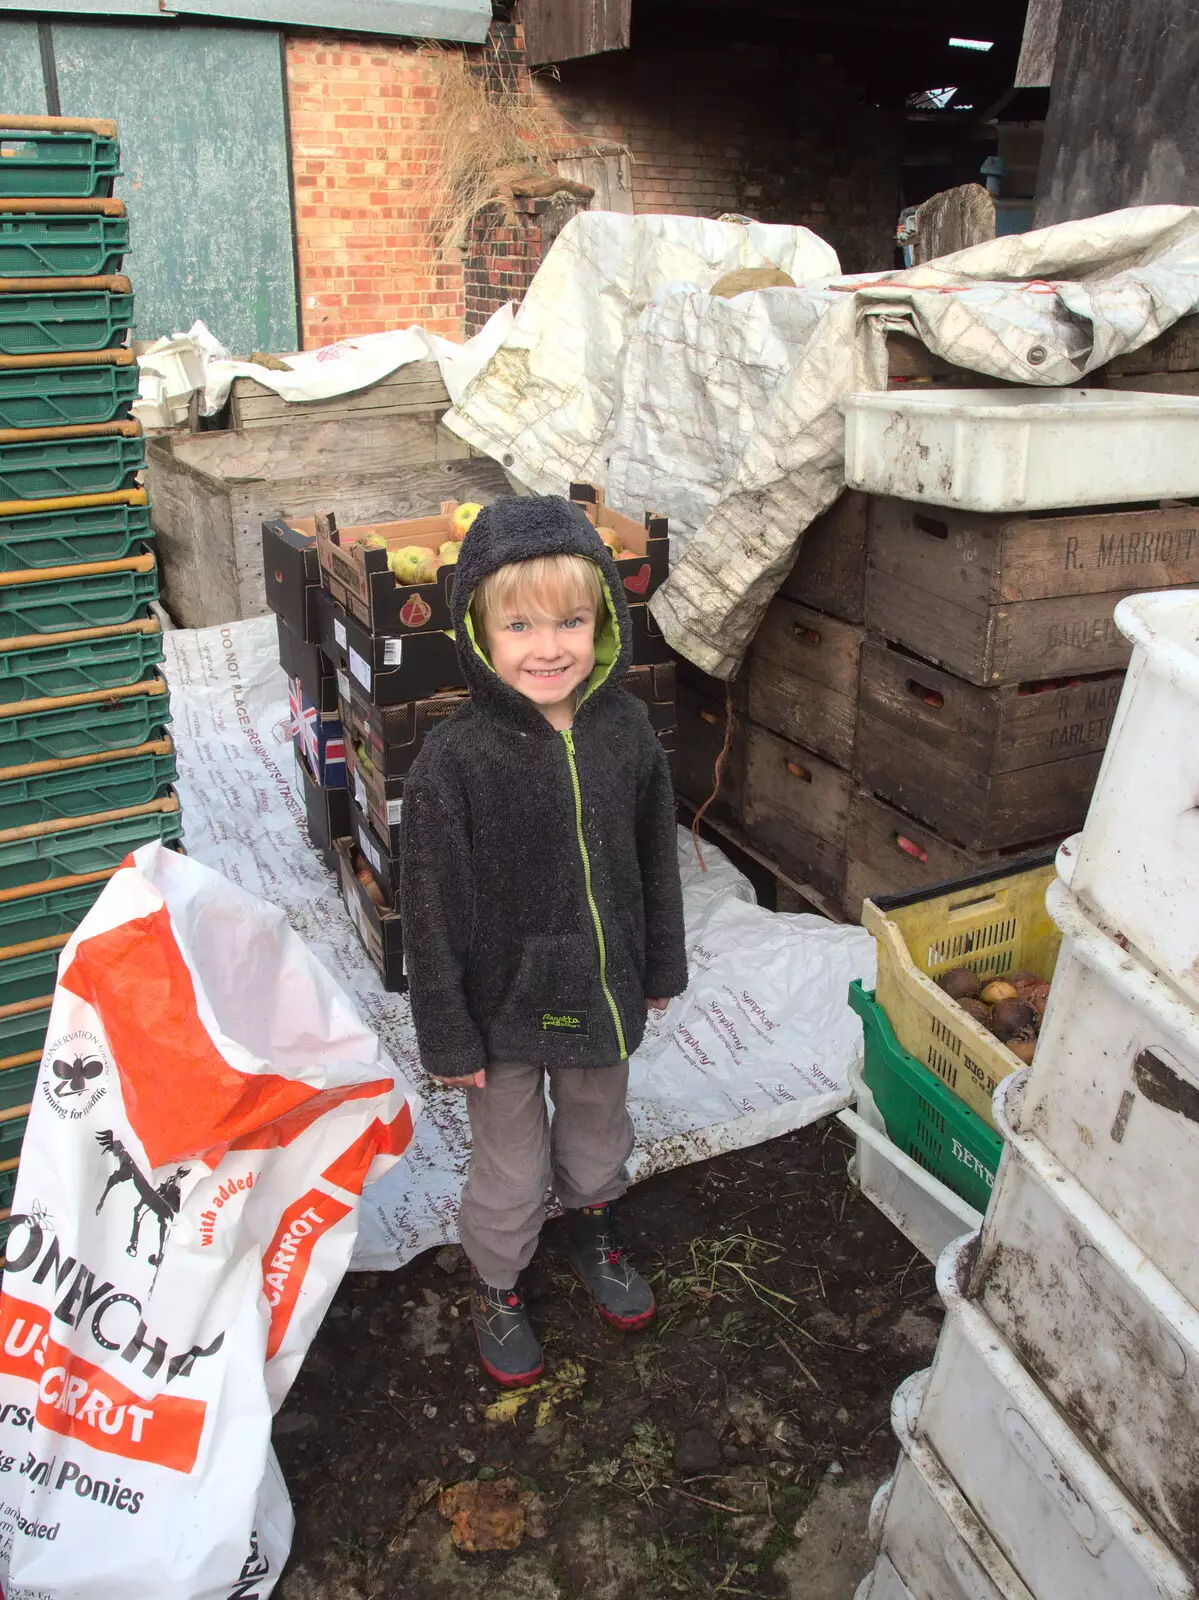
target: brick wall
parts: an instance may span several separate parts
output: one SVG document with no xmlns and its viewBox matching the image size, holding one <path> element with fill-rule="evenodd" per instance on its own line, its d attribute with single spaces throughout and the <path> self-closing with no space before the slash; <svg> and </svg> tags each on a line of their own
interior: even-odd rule
<svg viewBox="0 0 1199 1600">
<path fill-rule="evenodd" d="M 716 216 L 725 211 L 748 214 L 758 220 L 807 225 L 835 246 L 847 273 L 893 266 L 893 234 L 898 211 L 903 126 L 900 113 L 871 106 L 832 57 L 781 55 L 753 47 L 689 51 L 684 43 L 668 54 L 660 50 L 562 63 L 558 78 L 537 74 L 534 89 L 579 131 L 581 146 L 613 142 L 627 145 L 631 153 L 635 212 Z"/>
<path fill-rule="evenodd" d="M 888 267 L 898 202 L 900 117 L 864 103 L 850 80 L 829 58 L 792 59 L 752 49 L 616 52 L 529 77 L 523 65 L 519 28 L 497 23 L 488 46 L 464 51 L 470 63 L 510 88 L 528 89 L 559 123 L 563 151 L 612 142 L 630 147 L 636 211 L 712 215 L 735 210 L 764 220 L 807 224 L 836 246 L 846 271 Z M 501 288 L 522 293 L 524 272 L 491 267 L 482 278 L 478 258 L 465 264 L 478 299 L 468 321 L 463 261 L 441 259 L 433 235 L 439 80 L 432 54 L 419 44 L 365 42 L 343 38 L 291 37 L 287 48 L 304 346 L 415 323 L 456 338 L 482 324 L 478 308 L 498 302 Z M 505 230 L 494 212 L 483 217 L 482 230 Z"/>
<path fill-rule="evenodd" d="M 431 331 L 453 337 L 461 336 L 463 306 L 461 264 L 440 259 L 430 230 L 433 201 L 430 188 L 435 163 L 438 80 L 429 55 L 418 46 L 330 38 L 290 37 L 286 45 L 304 345 L 309 348 L 344 337 L 417 323 Z"/>
<path fill-rule="evenodd" d="M 491 315 L 510 301 L 522 299 L 548 250 L 568 219 L 586 206 L 586 201 L 566 191 L 552 196 L 531 197 L 516 195 L 510 212 L 500 204 L 488 207 L 476 214 L 469 231 L 464 256 L 464 333 L 467 338 L 482 328 Z"/>
</svg>

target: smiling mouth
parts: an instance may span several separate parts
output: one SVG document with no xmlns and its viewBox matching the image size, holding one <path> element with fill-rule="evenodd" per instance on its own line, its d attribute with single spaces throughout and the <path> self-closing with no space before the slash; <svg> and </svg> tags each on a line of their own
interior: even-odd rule
<svg viewBox="0 0 1199 1600">
<path fill-rule="evenodd" d="M 524 669 L 527 675 L 542 680 L 549 680 L 562 677 L 568 669 L 565 667 L 555 669 Z"/>
</svg>

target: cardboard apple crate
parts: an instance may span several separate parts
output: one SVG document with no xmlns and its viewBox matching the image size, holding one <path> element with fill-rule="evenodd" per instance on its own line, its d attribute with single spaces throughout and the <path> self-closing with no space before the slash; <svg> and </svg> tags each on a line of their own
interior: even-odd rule
<svg viewBox="0 0 1199 1600">
<path fill-rule="evenodd" d="M 332 599 L 317 608 L 320 648 L 349 678 L 362 695 L 376 706 L 390 706 L 425 698 L 451 690 L 466 688 L 452 634 L 442 631 L 396 637 L 373 633 Z"/>
<path fill-rule="evenodd" d="M 342 684 L 341 714 L 343 723 L 353 743 L 365 745 L 371 766 L 381 779 L 394 779 L 406 776 L 430 730 L 468 703 L 470 698 L 465 692 L 457 691 L 387 707 L 374 706 L 354 690 L 347 677 Z"/>
<path fill-rule="evenodd" d="M 1148 509 L 982 514 L 879 497 L 871 506 L 866 601 L 867 626 L 955 675 L 983 687 L 1124 669 L 1132 647 L 1113 621 L 1114 607 L 1129 593 L 1199 583 L 1199 508 L 1189 503 L 1165 502 Z"/>
<path fill-rule="evenodd" d="M 385 846 L 388 854 L 397 855 L 400 849 L 402 802 L 405 781 L 403 777 L 387 779 L 380 776 L 373 766 L 368 770 L 360 760 L 351 739 L 346 741 L 347 788 L 358 810 L 366 816 L 375 835 Z"/>
<path fill-rule="evenodd" d="M 890 801 L 946 838 L 972 851 L 996 850 L 1079 830 L 1084 822 L 1124 681 L 1124 672 L 982 689 L 881 642 L 868 642 L 863 652 L 856 766 L 855 773 L 862 787 Z"/>
<path fill-rule="evenodd" d="M 753 640 L 749 670 L 748 707 L 750 720 L 848 770 L 851 766 L 857 722 L 859 667 L 865 630 L 781 597 L 770 604 Z"/>
<path fill-rule="evenodd" d="M 370 870 L 373 880 L 385 903 L 385 908 L 395 911 L 399 911 L 400 865 L 398 855 L 390 851 L 385 843 L 376 836 L 368 818 L 355 805 L 351 805 L 351 833 L 355 846 Z"/>
<path fill-rule="evenodd" d="M 664 665 L 674 661 L 674 656 L 648 606 L 644 604 L 634 604 L 629 606 L 631 625 L 632 652 L 631 659 L 633 665 Z"/>
<path fill-rule="evenodd" d="M 994 863 L 1001 865 L 1057 843 L 1060 836 L 999 850 L 970 850 L 948 841 L 932 829 L 858 786 L 851 794 L 847 824 L 843 908 L 852 921 L 860 920 L 864 900 L 882 895 L 900 894 L 944 883 Z"/>
<path fill-rule="evenodd" d="M 385 989 L 391 992 L 406 992 L 407 980 L 404 973 L 402 930 L 400 917 L 395 912 L 380 911 L 355 875 L 352 858 L 356 847 L 352 838 L 340 838 L 334 843 L 339 883 L 344 904 L 367 953 L 379 974 Z"/>
<path fill-rule="evenodd" d="M 441 545 L 457 539 L 452 517 L 460 502 L 444 501 L 438 515 L 404 520 L 338 528 L 331 513 L 312 518 L 322 579 L 335 601 L 373 632 L 397 636 L 425 631 L 443 631 L 452 628 L 451 601 L 455 568 L 450 563 L 440 567 L 431 583 L 400 584 L 387 563 L 391 552 L 409 545 L 427 548 L 435 558 Z M 377 548 L 365 542 L 372 538 L 383 538 L 385 545 Z M 300 530 L 308 532 L 308 522 L 300 522 Z"/>
<path fill-rule="evenodd" d="M 318 643 L 307 643 L 289 625 L 281 614 L 276 619 L 279 663 L 287 677 L 298 681 L 305 697 L 322 713 L 337 710 L 337 692 L 336 665 L 323 653 Z M 317 595 L 324 595 L 324 590 L 317 589 Z"/>
<path fill-rule="evenodd" d="M 614 511 L 604 504 L 604 491 L 594 484 L 581 482 L 570 484 L 570 499 L 580 505 L 598 532 L 618 542 L 623 554 L 613 559 L 630 604 L 647 601 L 665 581 L 669 565 L 669 527 L 667 518 L 655 512 L 646 512 L 642 523 Z"/>
<path fill-rule="evenodd" d="M 837 897 L 843 886 L 847 822 L 852 783 L 849 774 L 821 757 L 751 722 L 747 728 L 743 823 L 744 835 L 777 863 L 788 876 Z"/>
<path fill-rule="evenodd" d="M 328 787 L 321 785 L 309 767 L 301 752 L 296 749 L 295 756 L 304 802 L 310 842 L 329 871 L 336 873 L 337 864 L 334 846 L 336 840 L 351 835 L 351 809 L 348 790 L 344 787 Z"/>
<path fill-rule="evenodd" d="M 319 620 L 316 608 L 321 589 L 315 533 L 279 520 L 264 520 L 262 526 L 263 570 L 266 605 L 289 627 L 299 640 L 305 643 L 316 642 L 319 632 Z"/>
</svg>

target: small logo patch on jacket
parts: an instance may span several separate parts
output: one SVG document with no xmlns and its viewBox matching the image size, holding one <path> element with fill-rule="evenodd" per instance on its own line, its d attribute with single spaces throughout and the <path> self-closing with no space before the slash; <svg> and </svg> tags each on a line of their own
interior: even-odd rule
<svg viewBox="0 0 1199 1600">
<path fill-rule="evenodd" d="M 585 1037 L 589 1035 L 588 1016 L 587 1011 L 571 1010 L 546 1011 L 541 1014 L 540 1023 L 542 1031 L 559 1031 Z"/>
</svg>

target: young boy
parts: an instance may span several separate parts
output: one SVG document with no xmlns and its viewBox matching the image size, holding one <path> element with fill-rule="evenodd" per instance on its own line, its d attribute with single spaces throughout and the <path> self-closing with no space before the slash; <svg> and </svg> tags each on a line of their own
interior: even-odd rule
<svg viewBox="0 0 1199 1600">
<path fill-rule="evenodd" d="M 612 1205 L 625 1192 L 634 1132 L 626 1105 L 629 1056 L 642 1040 L 647 1007 L 661 1008 L 686 987 L 687 973 L 672 787 L 665 757 L 641 704 L 619 686 L 632 648 L 629 613 L 612 559 L 581 509 L 560 497 L 497 500 L 479 514 L 461 546 L 454 582 L 452 619 L 472 703 L 430 733 L 406 781 L 402 813 L 402 909 L 409 990 L 423 1066 L 438 1081 L 467 1093 L 473 1152 L 460 1210 L 460 1236 L 473 1268 L 472 1316 L 483 1368 L 502 1385 L 531 1384 L 542 1371 L 542 1353 L 515 1285 L 535 1252 L 550 1184 L 567 1214 L 570 1260 L 606 1320 L 625 1330 L 644 1326 L 654 1316 L 653 1292 L 620 1249 Z M 550 1125 L 542 1085 L 546 1075 L 555 1112 Z"/>
</svg>

